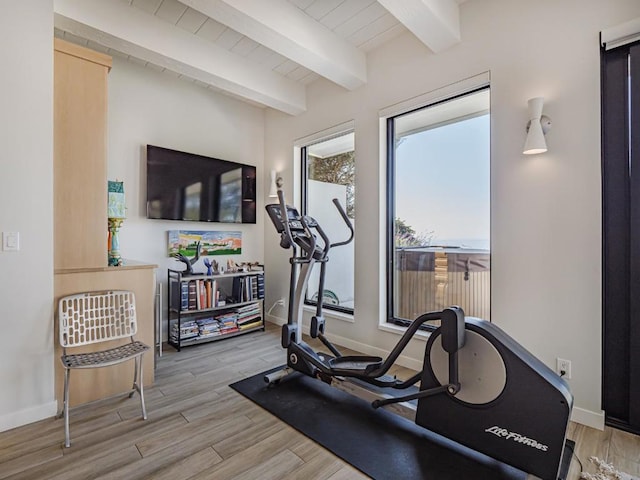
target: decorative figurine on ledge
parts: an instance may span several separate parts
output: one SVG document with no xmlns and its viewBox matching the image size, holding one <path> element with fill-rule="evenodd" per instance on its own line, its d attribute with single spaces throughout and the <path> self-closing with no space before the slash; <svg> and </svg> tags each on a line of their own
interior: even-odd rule
<svg viewBox="0 0 640 480">
<path fill-rule="evenodd" d="M 213 275 L 213 266 L 208 258 L 205 257 L 203 261 L 203 264 L 207 267 L 207 271 L 206 275 L 211 276 Z"/>
<path fill-rule="evenodd" d="M 263 269 L 260 266 L 259 262 L 255 261 L 257 262 L 241 262 L 239 266 L 239 270 L 243 272 L 260 271 Z"/>
<path fill-rule="evenodd" d="M 108 266 L 121 266 L 123 262 L 120 254 L 119 231 L 126 216 L 125 214 L 126 210 L 123 183 L 118 181 L 108 181 L 108 206 L 107 210 L 108 224 Z"/>
<path fill-rule="evenodd" d="M 123 263 L 120 253 L 119 234 L 119 230 L 122 225 L 124 218 L 108 218 L 108 266 L 121 266 Z"/>
<path fill-rule="evenodd" d="M 224 267 L 217 262 L 219 261 L 214 260 L 212 266 L 213 264 L 213 273 L 216 274 L 224 274 Z"/>
<path fill-rule="evenodd" d="M 193 266 L 198 260 L 200 258 L 201 246 L 200 241 L 196 245 L 196 254 L 194 258 L 190 259 L 181 253 L 174 253 L 170 255 L 186 265 L 186 270 L 182 273 L 185 275 L 194 275 Z"/>
<path fill-rule="evenodd" d="M 234 273 L 238 271 L 238 268 L 236 264 L 233 259 L 228 259 L 227 262 L 227 269 L 226 267 L 227 272 L 232 273 Z"/>
</svg>

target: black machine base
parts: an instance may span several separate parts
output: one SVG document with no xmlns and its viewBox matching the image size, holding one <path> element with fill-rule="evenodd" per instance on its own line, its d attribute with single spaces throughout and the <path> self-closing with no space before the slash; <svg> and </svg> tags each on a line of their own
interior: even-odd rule
<svg viewBox="0 0 640 480">
<path fill-rule="evenodd" d="M 427 429 L 528 472 L 544 480 L 555 480 L 564 455 L 563 447 L 572 407 L 572 397 L 564 381 L 495 325 L 482 320 L 468 318 L 466 324 L 467 337 L 465 346 L 460 352 L 461 378 L 462 388 L 457 396 L 441 395 L 418 400 L 416 423 Z M 421 390 L 434 388 L 442 384 L 442 379 L 438 382 L 438 366 L 444 363 L 444 354 L 439 354 L 439 336 L 437 330 L 427 342 Z"/>
</svg>

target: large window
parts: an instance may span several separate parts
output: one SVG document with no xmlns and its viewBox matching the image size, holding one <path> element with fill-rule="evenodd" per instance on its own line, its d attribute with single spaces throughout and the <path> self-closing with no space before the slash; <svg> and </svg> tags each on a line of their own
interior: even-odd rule
<svg viewBox="0 0 640 480">
<path fill-rule="evenodd" d="M 489 89 L 486 88 L 392 117 L 387 119 L 388 157 L 388 273 L 388 321 L 402 325 L 428 311 L 440 310 L 452 305 L 461 306 L 467 315 L 490 319 L 490 142 Z"/>
<path fill-rule="evenodd" d="M 333 244 L 349 237 L 349 231 L 332 201 L 335 197 L 339 200 L 355 228 L 355 163 L 354 132 L 349 132 L 302 147 L 301 153 L 303 165 L 302 171 L 303 197 L 302 207 L 303 213 L 316 219 L 327 234 Z M 310 279 L 305 303 L 314 304 L 322 297 L 324 307 L 331 309 L 353 314 L 354 304 L 354 241 L 347 245 L 337 247 L 330 252 L 330 260 L 327 264 L 323 295 L 318 292 L 318 283 L 320 266 L 316 265 Z"/>
</svg>

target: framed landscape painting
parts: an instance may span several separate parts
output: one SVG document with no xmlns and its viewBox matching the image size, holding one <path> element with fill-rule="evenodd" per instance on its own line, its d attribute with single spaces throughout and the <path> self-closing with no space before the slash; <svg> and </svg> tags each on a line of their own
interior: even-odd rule
<svg viewBox="0 0 640 480">
<path fill-rule="evenodd" d="M 174 230 L 168 232 L 168 255 L 180 253 L 188 257 L 195 257 L 197 245 L 200 241 L 201 248 L 200 255 L 204 256 L 241 254 L 242 250 L 242 232 L 212 231 L 198 231 Z"/>
</svg>

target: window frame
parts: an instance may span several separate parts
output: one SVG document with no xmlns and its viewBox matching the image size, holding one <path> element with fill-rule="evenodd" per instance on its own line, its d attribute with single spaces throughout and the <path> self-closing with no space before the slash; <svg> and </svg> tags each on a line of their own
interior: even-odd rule
<svg viewBox="0 0 640 480">
<path fill-rule="evenodd" d="M 466 89 L 459 90 L 449 95 L 441 95 L 433 100 L 415 104 L 411 107 L 398 110 L 388 114 L 382 118 L 385 125 L 386 189 L 386 196 L 384 204 L 385 212 L 385 228 L 384 232 L 385 244 L 385 265 L 386 307 L 383 322 L 384 326 L 394 325 L 407 328 L 413 320 L 395 317 L 395 292 L 394 288 L 395 260 L 395 194 L 396 190 L 395 179 L 396 159 L 395 136 L 395 120 L 400 117 L 445 103 L 485 90 L 490 90 L 490 83 L 487 81 Z M 429 332 L 435 331 L 438 327 L 430 324 L 422 324 L 419 329 Z M 488 251 L 491 253 L 491 246 Z"/>
<path fill-rule="evenodd" d="M 329 140 L 356 132 L 355 129 L 351 123 L 351 127 L 345 130 L 323 136 L 318 136 L 312 140 L 298 146 L 300 163 L 300 207 L 302 215 L 308 215 L 308 178 L 309 164 L 308 147 Z M 351 308 L 338 305 L 322 304 L 323 310 L 328 310 L 351 316 L 355 315 L 355 299 L 354 301 L 354 307 Z M 319 302 L 308 297 L 308 288 L 305 293 L 304 304 L 316 308 Z M 355 284 L 355 254 L 353 260 L 354 280 Z M 354 235 L 354 242 L 356 240 Z"/>
</svg>

